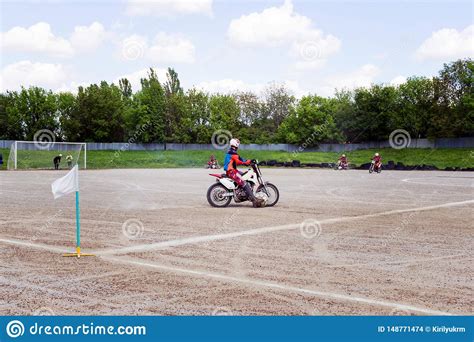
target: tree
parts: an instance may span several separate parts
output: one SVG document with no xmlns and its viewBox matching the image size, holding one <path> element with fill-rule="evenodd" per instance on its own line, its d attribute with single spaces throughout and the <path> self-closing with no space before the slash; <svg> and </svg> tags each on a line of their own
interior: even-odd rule
<svg viewBox="0 0 474 342">
<path fill-rule="evenodd" d="M 21 113 L 17 109 L 15 105 L 15 101 L 19 98 L 17 92 L 12 92 L 8 91 L 4 94 L 0 94 L 0 139 L 13 140 L 25 140 L 24 131 L 23 119 Z"/>
<path fill-rule="evenodd" d="M 262 119 L 265 112 L 265 105 L 259 98 L 257 95 L 251 92 L 241 92 L 233 95 L 240 109 L 239 118 L 240 128 L 237 134 L 241 140 L 254 143 L 266 143 L 270 142 L 273 131 L 273 122 L 269 119 Z"/>
<path fill-rule="evenodd" d="M 401 84 L 398 89 L 397 106 L 393 119 L 395 127 L 404 129 L 408 131 L 413 138 L 424 138 L 428 136 L 428 133 L 431 129 L 431 118 L 435 104 L 434 97 L 434 89 L 432 79 L 421 77 L 413 77 L 408 79 L 405 83 Z"/>
<path fill-rule="evenodd" d="M 439 76 L 433 79 L 434 83 L 435 100 L 437 105 L 437 109 L 433 118 L 434 122 L 430 135 L 434 137 L 439 137 L 472 136 L 474 133 L 474 65 L 471 59 L 460 60 L 444 65 L 443 69 L 439 72 Z"/>
<path fill-rule="evenodd" d="M 38 87 L 23 88 L 18 91 L 5 91 L 0 94 L 0 139 L 31 140 L 37 131 L 45 129 L 52 131 L 56 140 L 111 142 L 116 141 L 145 142 L 209 143 L 213 132 L 218 129 L 226 129 L 243 142 L 262 143 L 288 142 L 308 145 L 326 142 L 343 140 L 353 142 L 376 140 L 386 140 L 394 129 L 406 129 L 413 138 L 428 138 L 474 136 L 474 62 L 468 58 L 445 64 L 435 78 L 411 77 L 404 83 L 398 86 L 380 84 L 348 91 L 337 91 L 334 97 L 305 96 L 299 102 L 284 86 L 274 84 L 268 87 L 261 96 L 251 92 L 239 92 L 232 95 L 210 94 L 194 89 L 184 92 L 177 72 L 169 67 L 164 83 L 160 83 L 154 69 L 150 69 L 146 77 L 141 80 L 141 88 L 134 92 L 128 79 L 120 79 L 117 85 L 102 82 L 85 87 L 79 87 L 77 95 L 66 92 L 54 93 Z"/>
<path fill-rule="evenodd" d="M 239 121 L 240 109 L 234 97 L 230 95 L 215 94 L 211 96 L 209 103 L 210 113 L 210 118 L 209 120 L 211 129 L 214 131 L 219 129 L 223 129 L 228 130 L 235 136 L 241 127 Z"/>
<path fill-rule="evenodd" d="M 263 109 L 261 118 L 262 122 L 262 125 L 271 129 L 271 132 L 276 132 L 281 123 L 286 119 L 290 113 L 296 101 L 295 97 L 283 86 L 274 84 L 265 89 L 264 94 L 265 103 Z M 270 121 L 270 125 L 266 125 L 266 121 Z"/>
<path fill-rule="evenodd" d="M 54 136 L 50 138 L 58 139 L 59 127 L 57 113 L 56 95 L 51 92 L 39 87 L 31 87 L 27 89 L 23 88 L 18 92 L 8 92 L 2 103 L 8 107 L 4 110 L 8 128 L 9 136 L 15 139 L 33 140 L 37 132 L 41 130 L 48 130 L 52 132 Z M 11 131 L 14 129 L 18 131 L 15 134 Z"/>
<path fill-rule="evenodd" d="M 122 100 L 122 93 L 119 87 L 103 81 L 99 85 L 93 84 L 86 88 L 80 87 L 77 97 L 77 104 L 71 113 L 71 117 L 77 122 L 76 131 L 71 133 L 71 138 L 78 141 L 93 142 L 120 142 L 124 140 L 124 106 Z"/>
<path fill-rule="evenodd" d="M 80 130 L 81 122 L 80 118 L 74 114 L 76 109 L 77 104 L 77 100 L 75 95 L 69 92 L 63 92 L 59 94 L 57 100 L 57 109 L 59 118 L 60 128 L 60 132 L 59 134 L 62 140 L 67 141 L 79 141 L 79 134 Z"/>
<path fill-rule="evenodd" d="M 167 75 L 167 80 L 164 86 L 166 98 L 165 125 L 165 142 L 189 142 L 190 138 L 191 138 L 187 131 L 181 129 L 181 125 L 188 115 L 188 113 L 186 113 L 187 107 L 185 103 L 186 99 L 182 88 L 181 87 L 178 75 L 173 68 L 168 68 Z"/>
<path fill-rule="evenodd" d="M 165 120 L 166 100 L 164 90 L 158 79 L 154 69 L 150 69 L 147 78 L 141 79 L 141 83 L 142 89 L 134 95 L 132 108 L 127 115 L 128 136 L 135 136 L 137 140 L 146 143 L 153 142 L 165 142 Z"/>
<path fill-rule="evenodd" d="M 186 103 L 188 107 L 187 112 L 188 114 L 183 121 L 182 124 L 187 133 L 190 138 L 190 141 L 196 143 L 207 144 L 211 141 L 211 137 L 213 132 L 210 126 L 210 117 L 209 96 L 205 93 L 192 87 L 186 94 Z"/>
<path fill-rule="evenodd" d="M 348 137 L 349 141 L 354 142 L 377 140 L 386 140 L 394 129 L 399 128 L 394 125 L 393 119 L 396 106 L 397 90 L 394 86 L 374 85 L 368 89 L 364 88 L 355 89 L 354 94 L 354 111 L 352 119 L 348 123 L 349 130 L 353 133 Z"/>
<path fill-rule="evenodd" d="M 119 87 L 122 93 L 122 96 L 127 99 L 129 99 L 132 97 L 133 93 L 131 84 L 127 78 L 123 78 L 119 80 Z"/>
<path fill-rule="evenodd" d="M 336 126 L 332 113 L 336 104 L 335 100 L 321 97 L 315 96 L 304 96 L 297 105 L 296 109 L 292 109 L 289 115 L 281 125 L 279 129 L 279 135 L 282 140 L 288 143 L 302 145 L 306 147 L 315 146 L 322 142 L 337 142 L 342 140 L 342 137 Z"/>
<path fill-rule="evenodd" d="M 167 80 L 165 84 L 165 88 L 166 96 L 175 95 L 175 94 L 184 95 L 183 90 L 180 84 L 179 78 L 178 75 L 174 69 L 170 68 L 168 68 L 167 75 Z"/>
</svg>

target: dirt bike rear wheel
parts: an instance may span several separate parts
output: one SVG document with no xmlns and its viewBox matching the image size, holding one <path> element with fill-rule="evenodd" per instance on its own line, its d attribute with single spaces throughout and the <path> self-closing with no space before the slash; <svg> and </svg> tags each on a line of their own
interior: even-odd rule
<svg viewBox="0 0 474 342">
<path fill-rule="evenodd" d="M 226 188 L 226 187 L 219 183 L 214 183 L 216 184 L 211 185 L 208 190 L 207 193 L 207 199 L 209 204 L 214 207 L 227 207 L 230 203 L 232 199 L 232 196 L 227 196 L 231 194 L 231 191 Z"/>
<path fill-rule="evenodd" d="M 269 194 L 266 195 L 269 197 L 267 202 L 266 207 L 270 207 L 276 205 L 279 200 L 279 191 L 277 187 L 271 183 L 265 183 L 265 185 L 269 193 Z M 259 185 L 257 189 L 257 193 L 261 191 L 264 192 L 264 188 L 263 185 Z"/>
</svg>

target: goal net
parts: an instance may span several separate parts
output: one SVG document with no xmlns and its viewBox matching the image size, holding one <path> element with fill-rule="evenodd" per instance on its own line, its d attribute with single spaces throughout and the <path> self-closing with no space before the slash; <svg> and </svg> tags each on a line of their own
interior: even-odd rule
<svg viewBox="0 0 474 342">
<path fill-rule="evenodd" d="M 86 143 L 54 142 L 28 141 L 15 141 L 11 145 L 7 168 L 10 170 L 23 169 L 68 169 L 78 164 L 79 168 L 87 168 L 87 156 Z"/>
</svg>

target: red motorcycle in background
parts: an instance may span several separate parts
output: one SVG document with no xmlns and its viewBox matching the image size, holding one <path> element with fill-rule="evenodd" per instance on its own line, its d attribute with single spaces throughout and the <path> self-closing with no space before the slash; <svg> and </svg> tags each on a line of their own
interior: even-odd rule
<svg viewBox="0 0 474 342">
<path fill-rule="evenodd" d="M 369 168 L 369 173 L 374 173 L 372 172 L 380 173 L 382 170 L 382 162 L 380 161 L 377 162 L 374 160 L 373 159 Z"/>
<path fill-rule="evenodd" d="M 341 161 L 339 160 L 336 164 L 334 169 L 337 170 L 347 170 L 348 168 L 349 163 L 347 162 Z"/>
</svg>

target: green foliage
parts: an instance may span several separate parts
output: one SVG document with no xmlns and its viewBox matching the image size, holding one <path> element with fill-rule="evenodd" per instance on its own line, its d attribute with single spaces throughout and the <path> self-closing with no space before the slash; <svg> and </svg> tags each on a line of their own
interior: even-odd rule
<svg viewBox="0 0 474 342">
<path fill-rule="evenodd" d="M 296 109 L 292 109 L 289 115 L 282 123 L 279 128 L 279 135 L 284 142 L 301 145 L 308 147 L 315 146 L 319 143 L 324 142 L 336 142 L 341 141 L 342 137 L 337 128 L 332 114 L 336 105 L 336 100 L 310 95 L 302 98 L 297 105 Z"/>
<path fill-rule="evenodd" d="M 251 92 L 238 92 L 231 95 L 209 94 L 193 88 L 185 92 L 176 71 L 169 67 L 165 80 L 159 80 L 153 68 L 141 82 L 141 89 L 132 89 L 130 81 L 126 79 L 119 80 L 118 85 L 103 82 L 79 88 L 77 93 L 54 93 L 38 87 L 0 93 L 0 139 L 23 140 L 32 140 L 36 131 L 46 129 L 52 131 L 58 141 L 113 142 L 142 142 L 210 143 L 213 132 L 218 129 L 228 130 L 245 143 L 290 143 L 303 145 L 308 147 L 327 142 L 359 142 L 373 140 L 387 140 L 390 133 L 396 129 L 406 129 L 413 138 L 431 138 L 474 136 L 474 62 L 469 58 L 444 65 L 438 76 L 432 78 L 412 77 L 399 86 L 379 84 L 350 91 L 338 91 L 331 99 L 309 94 L 298 101 L 284 86 L 272 85 L 259 96 Z"/>
<path fill-rule="evenodd" d="M 240 113 L 240 109 L 234 97 L 230 95 L 225 95 L 217 94 L 211 96 L 209 102 L 210 114 L 210 118 L 209 122 L 211 127 L 213 131 L 220 129 L 225 129 L 234 132 L 238 131 L 241 126 L 239 121 Z"/>
</svg>

